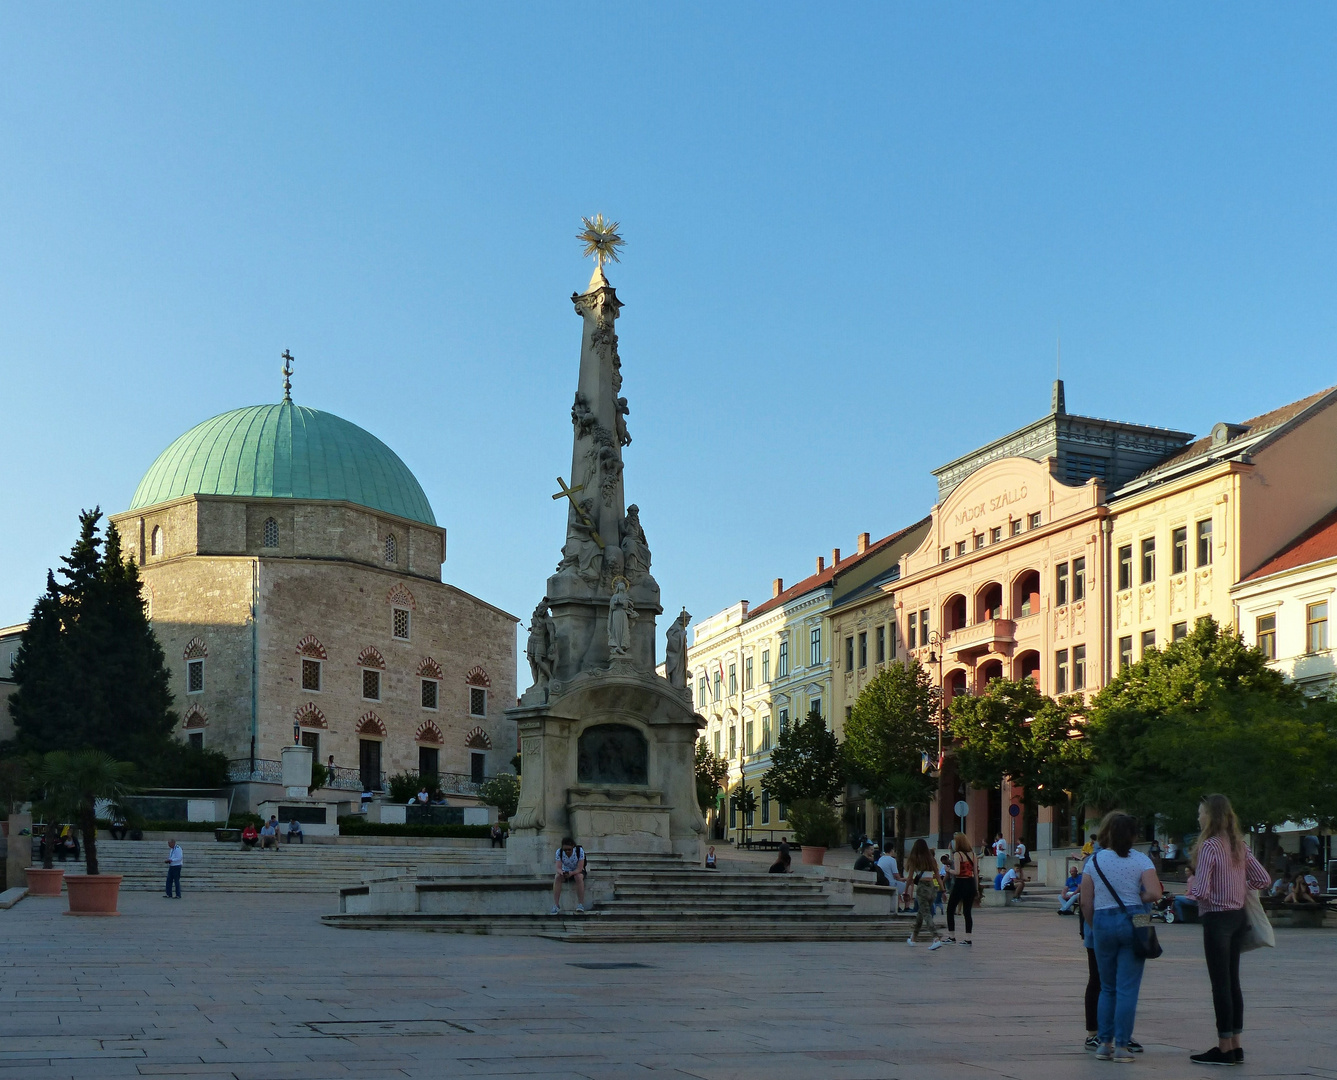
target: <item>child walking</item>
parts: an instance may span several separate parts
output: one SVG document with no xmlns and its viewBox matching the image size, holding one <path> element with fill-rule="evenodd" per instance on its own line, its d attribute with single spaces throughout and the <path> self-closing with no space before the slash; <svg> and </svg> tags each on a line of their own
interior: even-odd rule
<svg viewBox="0 0 1337 1080">
<path fill-rule="evenodd" d="M 933 911 L 936 898 L 941 885 L 936 862 L 925 840 L 921 838 L 916 841 L 907 860 L 907 875 L 916 898 L 916 918 L 912 933 L 906 943 L 913 946 L 921 933 L 927 933 L 932 942 L 929 947 L 930 951 L 941 947 L 943 943 L 936 930 Z"/>
</svg>

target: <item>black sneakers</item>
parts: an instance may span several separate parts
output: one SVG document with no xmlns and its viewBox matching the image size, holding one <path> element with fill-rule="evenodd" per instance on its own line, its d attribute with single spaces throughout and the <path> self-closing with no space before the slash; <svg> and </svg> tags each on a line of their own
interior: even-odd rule
<svg viewBox="0 0 1337 1080">
<path fill-rule="evenodd" d="M 1223 1051 L 1218 1047 L 1214 1046 L 1205 1052 L 1189 1056 L 1193 1063 L 1226 1066 L 1234 1066 L 1238 1061 L 1242 1062 L 1242 1055 L 1237 1059 L 1235 1051 Z"/>
</svg>

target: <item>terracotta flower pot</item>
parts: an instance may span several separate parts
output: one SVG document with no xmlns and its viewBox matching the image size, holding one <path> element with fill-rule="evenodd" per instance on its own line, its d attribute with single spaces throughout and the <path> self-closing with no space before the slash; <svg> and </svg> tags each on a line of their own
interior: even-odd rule
<svg viewBox="0 0 1337 1080">
<path fill-rule="evenodd" d="M 117 904 L 122 875 L 100 874 L 96 875 L 73 875 L 65 880 L 69 901 L 68 915 L 118 916 Z"/>
<path fill-rule="evenodd" d="M 63 869 L 46 869 L 39 867 L 29 867 L 25 871 L 30 896 L 39 897 L 60 897 L 62 889 Z"/>
<path fill-rule="evenodd" d="M 825 854 L 828 848 L 821 846 L 805 845 L 801 845 L 801 863 L 809 865 L 823 865 Z"/>
</svg>

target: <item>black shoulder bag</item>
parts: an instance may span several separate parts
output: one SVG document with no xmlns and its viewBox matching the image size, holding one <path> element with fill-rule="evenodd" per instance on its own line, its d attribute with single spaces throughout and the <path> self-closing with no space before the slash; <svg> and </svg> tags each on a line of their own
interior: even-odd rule
<svg viewBox="0 0 1337 1080">
<path fill-rule="evenodd" d="M 1134 955 L 1144 960 L 1159 958 L 1163 952 L 1149 913 L 1143 912 L 1135 914 L 1130 913 L 1117 893 L 1112 887 L 1099 866 L 1097 856 L 1093 854 L 1091 862 L 1100 878 L 1116 902 L 1122 913 L 1129 917 L 1133 927 L 1132 948 Z"/>
</svg>

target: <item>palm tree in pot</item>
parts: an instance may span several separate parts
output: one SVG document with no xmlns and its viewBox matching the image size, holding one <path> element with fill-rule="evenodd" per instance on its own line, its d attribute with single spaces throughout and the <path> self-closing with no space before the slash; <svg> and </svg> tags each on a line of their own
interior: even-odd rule
<svg viewBox="0 0 1337 1080">
<path fill-rule="evenodd" d="M 120 804 L 129 791 L 129 780 L 134 770 L 133 764 L 119 761 L 99 750 L 85 749 L 77 751 L 54 751 L 44 756 L 37 780 L 44 793 L 43 804 L 49 820 L 57 816 L 76 822 L 83 837 L 86 876 L 66 879 L 71 914 L 115 914 L 121 875 L 101 875 L 98 860 L 96 834 L 97 802 L 110 802 L 113 815 L 124 813 Z"/>
</svg>

